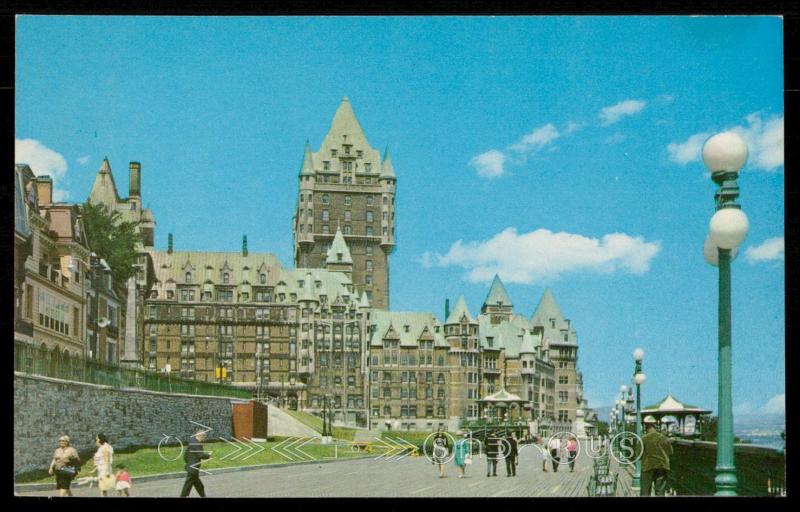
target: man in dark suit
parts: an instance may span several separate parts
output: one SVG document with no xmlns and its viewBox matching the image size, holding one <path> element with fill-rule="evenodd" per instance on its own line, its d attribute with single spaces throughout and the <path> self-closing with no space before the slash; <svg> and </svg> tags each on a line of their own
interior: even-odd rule
<svg viewBox="0 0 800 512">
<path fill-rule="evenodd" d="M 205 496 L 204 485 L 200 479 L 199 468 L 202 460 L 210 459 L 211 453 L 204 451 L 202 443 L 207 439 L 205 431 L 200 431 L 193 436 L 188 443 L 184 457 L 187 475 L 181 492 L 180 497 L 188 497 L 193 486 L 201 498 Z"/>
<path fill-rule="evenodd" d="M 518 444 L 514 433 L 512 432 L 506 436 L 504 446 L 506 450 L 505 454 L 505 458 L 507 477 L 512 476 L 516 476 L 516 469 L 518 453 Z"/>
</svg>

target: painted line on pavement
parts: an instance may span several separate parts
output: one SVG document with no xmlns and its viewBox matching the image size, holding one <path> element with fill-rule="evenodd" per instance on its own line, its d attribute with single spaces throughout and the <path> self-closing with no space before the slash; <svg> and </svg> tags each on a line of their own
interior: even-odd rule
<svg viewBox="0 0 800 512">
<path fill-rule="evenodd" d="M 433 489 L 435 486 L 428 486 L 430 487 L 425 487 L 411 492 L 411 494 L 415 494 L 426 491 L 427 490 Z"/>
</svg>

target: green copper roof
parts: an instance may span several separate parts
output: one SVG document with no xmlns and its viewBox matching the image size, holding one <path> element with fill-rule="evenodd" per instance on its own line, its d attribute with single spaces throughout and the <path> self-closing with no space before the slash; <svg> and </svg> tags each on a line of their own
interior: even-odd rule
<svg viewBox="0 0 800 512">
<path fill-rule="evenodd" d="M 676 399 L 669 393 L 666 397 L 656 404 L 642 408 L 642 411 L 657 412 L 667 412 L 696 411 L 700 411 L 704 410 L 696 406 L 683 403 Z"/>
<path fill-rule="evenodd" d="M 520 350 L 519 349 L 520 354 L 532 354 L 536 352 L 536 347 L 533 337 L 527 329 L 523 335 Z"/>
<path fill-rule="evenodd" d="M 353 264 L 352 257 L 341 230 L 337 226 L 337 230 L 332 243 L 328 251 L 326 262 L 328 264 Z M 341 258 L 338 257 L 341 253 Z"/>
<path fill-rule="evenodd" d="M 305 145 L 303 161 L 302 162 L 300 176 L 308 175 L 314 175 L 314 169 L 312 153 L 311 147 L 308 140 Z"/>
<path fill-rule="evenodd" d="M 455 306 L 446 320 L 444 324 L 455 324 L 460 323 L 463 316 L 467 316 L 468 323 L 476 323 L 475 319 L 471 315 L 466 304 L 465 298 L 462 294 L 458 300 Z"/>
<path fill-rule="evenodd" d="M 492 283 L 490 290 L 484 303 L 486 305 L 494 305 L 513 306 L 511 299 L 498 275 L 496 274 Z"/>
<path fill-rule="evenodd" d="M 359 305 L 360 308 L 371 308 L 367 295 L 365 290 L 362 294 Z"/>
<path fill-rule="evenodd" d="M 531 319 L 532 326 L 542 326 L 544 331 L 544 336 L 550 343 L 569 344 L 577 344 L 576 334 L 564 317 L 550 289 L 546 288 Z"/>
<path fill-rule="evenodd" d="M 384 337 L 391 330 L 399 336 L 401 346 L 417 346 L 420 338 L 426 330 L 434 342 L 434 346 L 443 347 L 448 346 L 443 334 L 443 330 L 434 314 L 427 312 L 391 312 L 383 310 L 374 310 L 371 319 L 372 326 L 370 341 L 370 346 L 382 346 Z"/>
<path fill-rule="evenodd" d="M 381 170 L 380 177 L 390 177 L 394 178 L 395 176 L 388 145 L 385 150 L 381 165 Z"/>
</svg>

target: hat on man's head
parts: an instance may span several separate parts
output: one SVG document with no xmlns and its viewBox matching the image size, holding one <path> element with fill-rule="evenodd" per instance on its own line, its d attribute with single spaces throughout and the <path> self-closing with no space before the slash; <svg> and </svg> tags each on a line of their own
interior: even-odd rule
<svg viewBox="0 0 800 512">
<path fill-rule="evenodd" d="M 657 421 L 654 416 L 650 415 L 644 416 L 643 423 L 648 424 L 653 424 L 657 423 Z"/>
<path fill-rule="evenodd" d="M 67 435 L 63 435 L 59 437 L 59 443 L 60 441 L 64 441 L 68 443 L 71 441 Z"/>
</svg>

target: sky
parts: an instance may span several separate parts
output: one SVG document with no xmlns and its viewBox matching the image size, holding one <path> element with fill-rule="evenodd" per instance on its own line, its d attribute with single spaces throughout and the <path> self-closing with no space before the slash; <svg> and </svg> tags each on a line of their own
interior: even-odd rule
<svg viewBox="0 0 800 512">
<path fill-rule="evenodd" d="M 740 176 L 741 204 L 751 228 L 733 263 L 733 353 L 734 411 L 740 415 L 783 411 L 785 397 L 783 28 L 779 17 L 567 17 L 192 17 L 22 16 L 16 19 L 16 161 L 30 163 L 35 173 L 52 175 L 58 201 L 85 202 L 104 155 L 109 158 L 121 196 L 127 196 L 128 161 L 141 161 L 143 204 L 152 208 L 157 222 L 156 247 L 163 250 L 172 232 L 176 250 L 238 251 L 246 233 L 250 252 L 274 252 L 285 266 L 292 266 L 292 219 L 305 140 L 317 151 L 342 98 L 347 95 L 372 147 L 390 150 L 397 179 L 396 251 L 391 255 L 391 309 L 399 311 L 431 311 L 443 318 L 445 301 L 463 294 L 472 313 L 477 314 L 496 272 L 505 283 L 517 313 L 530 317 L 547 286 L 577 331 L 585 394 L 593 406 L 611 405 L 621 384 L 631 382 L 634 348 L 645 350 L 642 401 L 650 405 L 670 393 L 685 402 L 717 410 L 717 269 L 703 261 L 702 247 L 714 209 L 714 187 L 699 155 L 704 141 L 715 132 L 734 129 L 748 142 L 749 158 Z"/>
</svg>

